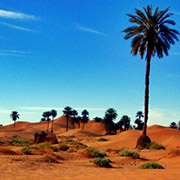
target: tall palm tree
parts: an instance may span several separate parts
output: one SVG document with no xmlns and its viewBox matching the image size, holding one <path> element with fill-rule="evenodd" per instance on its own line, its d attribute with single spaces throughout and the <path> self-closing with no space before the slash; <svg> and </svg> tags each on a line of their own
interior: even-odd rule
<svg viewBox="0 0 180 180">
<path fill-rule="evenodd" d="M 86 109 L 82 111 L 82 116 L 81 121 L 83 124 L 82 129 L 84 129 L 85 122 L 86 123 L 88 123 L 89 119 L 89 113 Z"/>
<path fill-rule="evenodd" d="M 66 131 L 68 131 L 68 126 L 69 118 L 71 117 L 72 113 L 72 108 L 70 106 L 66 106 L 63 111 L 63 114 L 66 118 L 67 119 L 66 124 Z"/>
<path fill-rule="evenodd" d="M 112 134 L 112 132 L 114 124 L 113 120 L 116 119 L 117 115 L 116 110 L 112 108 L 108 108 L 110 109 L 106 110 L 104 120 L 102 122 L 105 126 L 106 130 L 106 134 Z"/>
<path fill-rule="evenodd" d="M 75 127 L 75 125 L 78 113 L 76 110 L 72 110 L 72 115 L 71 122 L 73 126 L 73 130 Z"/>
<path fill-rule="evenodd" d="M 47 132 L 49 132 L 49 124 L 51 113 L 50 111 L 47 111 L 42 114 L 43 118 L 46 118 L 44 119 L 48 122 L 47 127 Z"/>
<path fill-rule="evenodd" d="M 146 134 L 147 128 L 148 115 L 149 97 L 149 85 L 150 65 L 151 59 L 156 53 L 159 58 L 162 58 L 164 54 L 167 55 L 171 44 L 175 44 L 175 40 L 178 40 L 177 36 L 179 32 L 175 30 L 168 27 L 168 25 L 175 25 L 175 22 L 169 19 L 169 17 L 173 15 L 172 13 L 168 13 L 169 9 L 168 7 L 167 9 L 160 11 L 158 6 L 153 13 L 153 11 L 151 6 L 147 6 L 146 8 L 143 8 L 144 12 L 138 9 L 135 10 L 136 15 L 126 14 L 131 18 L 128 20 L 136 25 L 129 27 L 122 32 L 125 32 L 126 34 L 124 38 L 126 40 L 130 38 L 133 38 L 131 44 L 131 53 L 136 56 L 138 52 L 139 52 L 141 59 L 143 58 L 145 53 L 146 64 L 145 87 L 144 111 L 144 119 L 143 134 L 140 138 L 145 140 L 149 139 Z"/>
<path fill-rule="evenodd" d="M 54 126 L 53 122 L 54 124 L 54 119 L 57 115 L 57 111 L 53 109 L 52 111 L 51 109 L 52 122 L 51 131 L 53 134 L 53 124 Z"/>
<path fill-rule="evenodd" d="M 14 126 L 15 128 L 15 123 L 18 118 L 19 120 L 19 116 L 20 116 L 17 111 L 12 111 L 12 114 L 11 112 L 10 116 L 14 122 Z"/>
</svg>

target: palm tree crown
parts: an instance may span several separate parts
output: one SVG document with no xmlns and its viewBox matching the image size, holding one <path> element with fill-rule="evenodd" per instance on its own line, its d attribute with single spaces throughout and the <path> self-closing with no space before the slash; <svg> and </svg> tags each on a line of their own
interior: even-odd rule
<svg viewBox="0 0 180 180">
<path fill-rule="evenodd" d="M 155 10 L 153 14 L 151 5 L 146 7 L 148 8 L 143 8 L 144 12 L 138 9 L 136 9 L 136 15 L 127 14 L 130 18 L 129 22 L 137 24 L 134 26 L 132 26 L 124 30 L 125 34 L 127 35 L 123 38 L 127 40 L 132 37 L 133 37 L 133 39 L 131 45 L 131 52 L 134 56 L 135 55 L 139 52 L 141 58 L 143 58 L 145 53 L 146 53 L 146 58 L 149 58 L 156 53 L 159 58 L 162 58 L 164 52 L 167 56 L 168 55 L 168 51 L 170 47 L 170 44 L 175 44 L 175 40 L 178 40 L 177 35 L 179 32 L 175 30 L 170 28 L 167 26 L 168 24 L 172 25 L 176 25 L 174 21 L 168 19 L 169 17 L 173 15 L 173 13 L 166 13 L 170 10 L 168 8 L 160 12 L 158 6 Z"/>
<path fill-rule="evenodd" d="M 137 116 L 140 121 L 141 121 L 141 117 L 145 117 L 144 116 L 142 111 L 138 111 L 136 114 L 136 118 Z"/>
</svg>

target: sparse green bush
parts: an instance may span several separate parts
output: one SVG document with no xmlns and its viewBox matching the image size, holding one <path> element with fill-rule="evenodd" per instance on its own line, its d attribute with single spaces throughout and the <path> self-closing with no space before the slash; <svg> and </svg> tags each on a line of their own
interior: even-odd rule
<svg viewBox="0 0 180 180">
<path fill-rule="evenodd" d="M 109 159 L 106 159 L 97 157 L 90 161 L 91 162 L 92 162 L 96 164 L 101 167 L 112 167 L 110 163 L 113 162 Z"/>
<path fill-rule="evenodd" d="M 87 148 L 87 145 L 84 144 L 80 142 L 76 141 L 70 141 L 69 144 L 71 145 L 75 145 L 75 148 L 79 149 L 82 148 Z"/>
<path fill-rule="evenodd" d="M 159 149 L 157 150 L 164 149 L 165 151 L 165 147 L 162 145 L 155 142 L 150 142 L 152 143 L 147 143 L 145 147 L 146 148 L 144 148 L 140 146 L 136 147 L 140 150 L 145 149 Z"/>
<path fill-rule="evenodd" d="M 162 145 L 155 142 L 151 142 L 149 148 L 150 149 L 164 149 L 165 151 L 165 147 Z"/>
<path fill-rule="evenodd" d="M 104 156 L 107 156 L 105 152 L 101 152 L 98 150 L 94 148 L 86 148 L 86 150 L 91 157 L 95 157 L 104 158 Z"/>
<path fill-rule="evenodd" d="M 101 137 L 98 139 L 96 140 L 98 141 L 108 141 L 108 139 Z"/>
<path fill-rule="evenodd" d="M 143 164 L 138 168 L 141 169 L 163 169 L 165 168 L 161 165 L 157 163 L 152 162 L 148 162 L 148 163 Z"/>
<path fill-rule="evenodd" d="M 119 156 L 128 156 L 132 157 L 136 159 L 140 157 L 139 153 L 138 153 L 134 151 L 123 150 L 119 152 L 118 155 Z"/>
<path fill-rule="evenodd" d="M 53 147 L 53 145 L 47 142 L 42 142 L 44 143 L 40 143 L 36 145 L 33 145 L 27 146 L 31 149 L 53 149 L 54 151 L 55 147 Z"/>
<path fill-rule="evenodd" d="M 23 152 L 23 153 L 28 155 L 31 154 L 31 149 L 29 147 L 25 147 L 20 150 Z"/>
<path fill-rule="evenodd" d="M 63 151 L 67 151 L 69 149 L 69 145 L 68 147 L 65 143 L 60 143 L 58 149 Z"/>
<path fill-rule="evenodd" d="M 10 144 L 11 144 L 15 146 L 27 146 L 33 144 L 33 141 L 21 138 L 11 138 L 10 140 Z"/>
</svg>

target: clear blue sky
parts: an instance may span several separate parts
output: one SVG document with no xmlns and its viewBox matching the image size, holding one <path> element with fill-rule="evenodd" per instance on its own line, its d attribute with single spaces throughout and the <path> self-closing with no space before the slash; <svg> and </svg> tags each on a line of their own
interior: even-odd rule
<svg viewBox="0 0 180 180">
<path fill-rule="evenodd" d="M 170 6 L 170 11 L 175 14 L 170 18 L 177 22 L 174 28 L 180 31 L 180 4 L 179 0 L 148 0 L 144 1 L 140 0 L 129 0 L 125 1 L 119 0 L 50 0 L 8 0 L 0 2 L 0 124 L 6 124 L 13 123 L 9 116 L 11 111 L 15 110 L 19 112 L 21 121 L 39 122 L 42 112 L 54 108 L 58 110 L 58 116 L 62 116 L 62 109 L 68 105 L 78 110 L 79 114 L 85 107 L 89 111 L 91 119 L 97 116 L 103 117 L 106 109 L 111 107 L 116 109 L 118 114 L 117 121 L 123 115 L 127 115 L 131 117 L 131 121 L 134 122 L 136 112 L 140 110 L 143 111 L 144 98 L 145 60 L 141 60 L 139 56 L 132 56 L 130 53 L 130 42 L 123 39 L 124 35 L 121 31 L 131 25 L 128 21 L 127 13 L 133 14 L 135 8 L 140 8 L 145 7 L 149 4 L 155 7 L 159 6 L 163 10 Z M 150 110 L 149 125 L 154 124 L 168 125 L 173 121 L 178 122 L 180 119 L 180 45 L 178 41 L 169 51 L 169 56 L 162 59 L 153 57 L 151 66 L 150 89 Z"/>
</svg>

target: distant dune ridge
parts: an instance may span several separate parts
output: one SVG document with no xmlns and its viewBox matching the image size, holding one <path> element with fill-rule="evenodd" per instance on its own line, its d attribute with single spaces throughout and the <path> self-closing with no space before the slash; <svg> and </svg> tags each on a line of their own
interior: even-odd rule
<svg viewBox="0 0 180 180">
<path fill-rule="evenodd" d="M 85 129 L 83 130 L 77 126 L 76 126 L 74 130 L 70 122 L 69 125 L 69 130 L 70 131 L 66 132 L 66 117 L 62 116 L 54 120 L 54 133 L 59 136 L 68 136 L 80 138 L 89 137 L 104 136 L 105 134 L 105 130 L 104 126 L 100 123 L 97 123 L 93 121 L 88 121 L 90 122 L 85 125 Z M 33 139 L 35 131 L 36 132 L 46 131 L 47 126 L 47 122 L 41 122 L 33 123 L 17 121 L 14 128 L 13 124 L 12 124 L 0 127 L 0 137 L 2 138 L 16 136 L 26 138 Z M 163 145 L 167 148 L 173 148 L 180 147 L 180 130 L 178 130 L 161 126 L 158 125 L 148 126 L 148 134 L 152 140 Z M 135 147 L 138 136 L 142 133 L 138 130 L 130 130 L 125 132 L 119 133 L 119 131 L 117 135 L 109 135 L 105 137 L 111 139 L 111 141 L 104 142 L 101 146 L 118 147 Z M 93 142 L 91 142 L 92 144 L 93 146 Z M 51 127 L 51 122 L 50 125 Z"/>
</svg>

